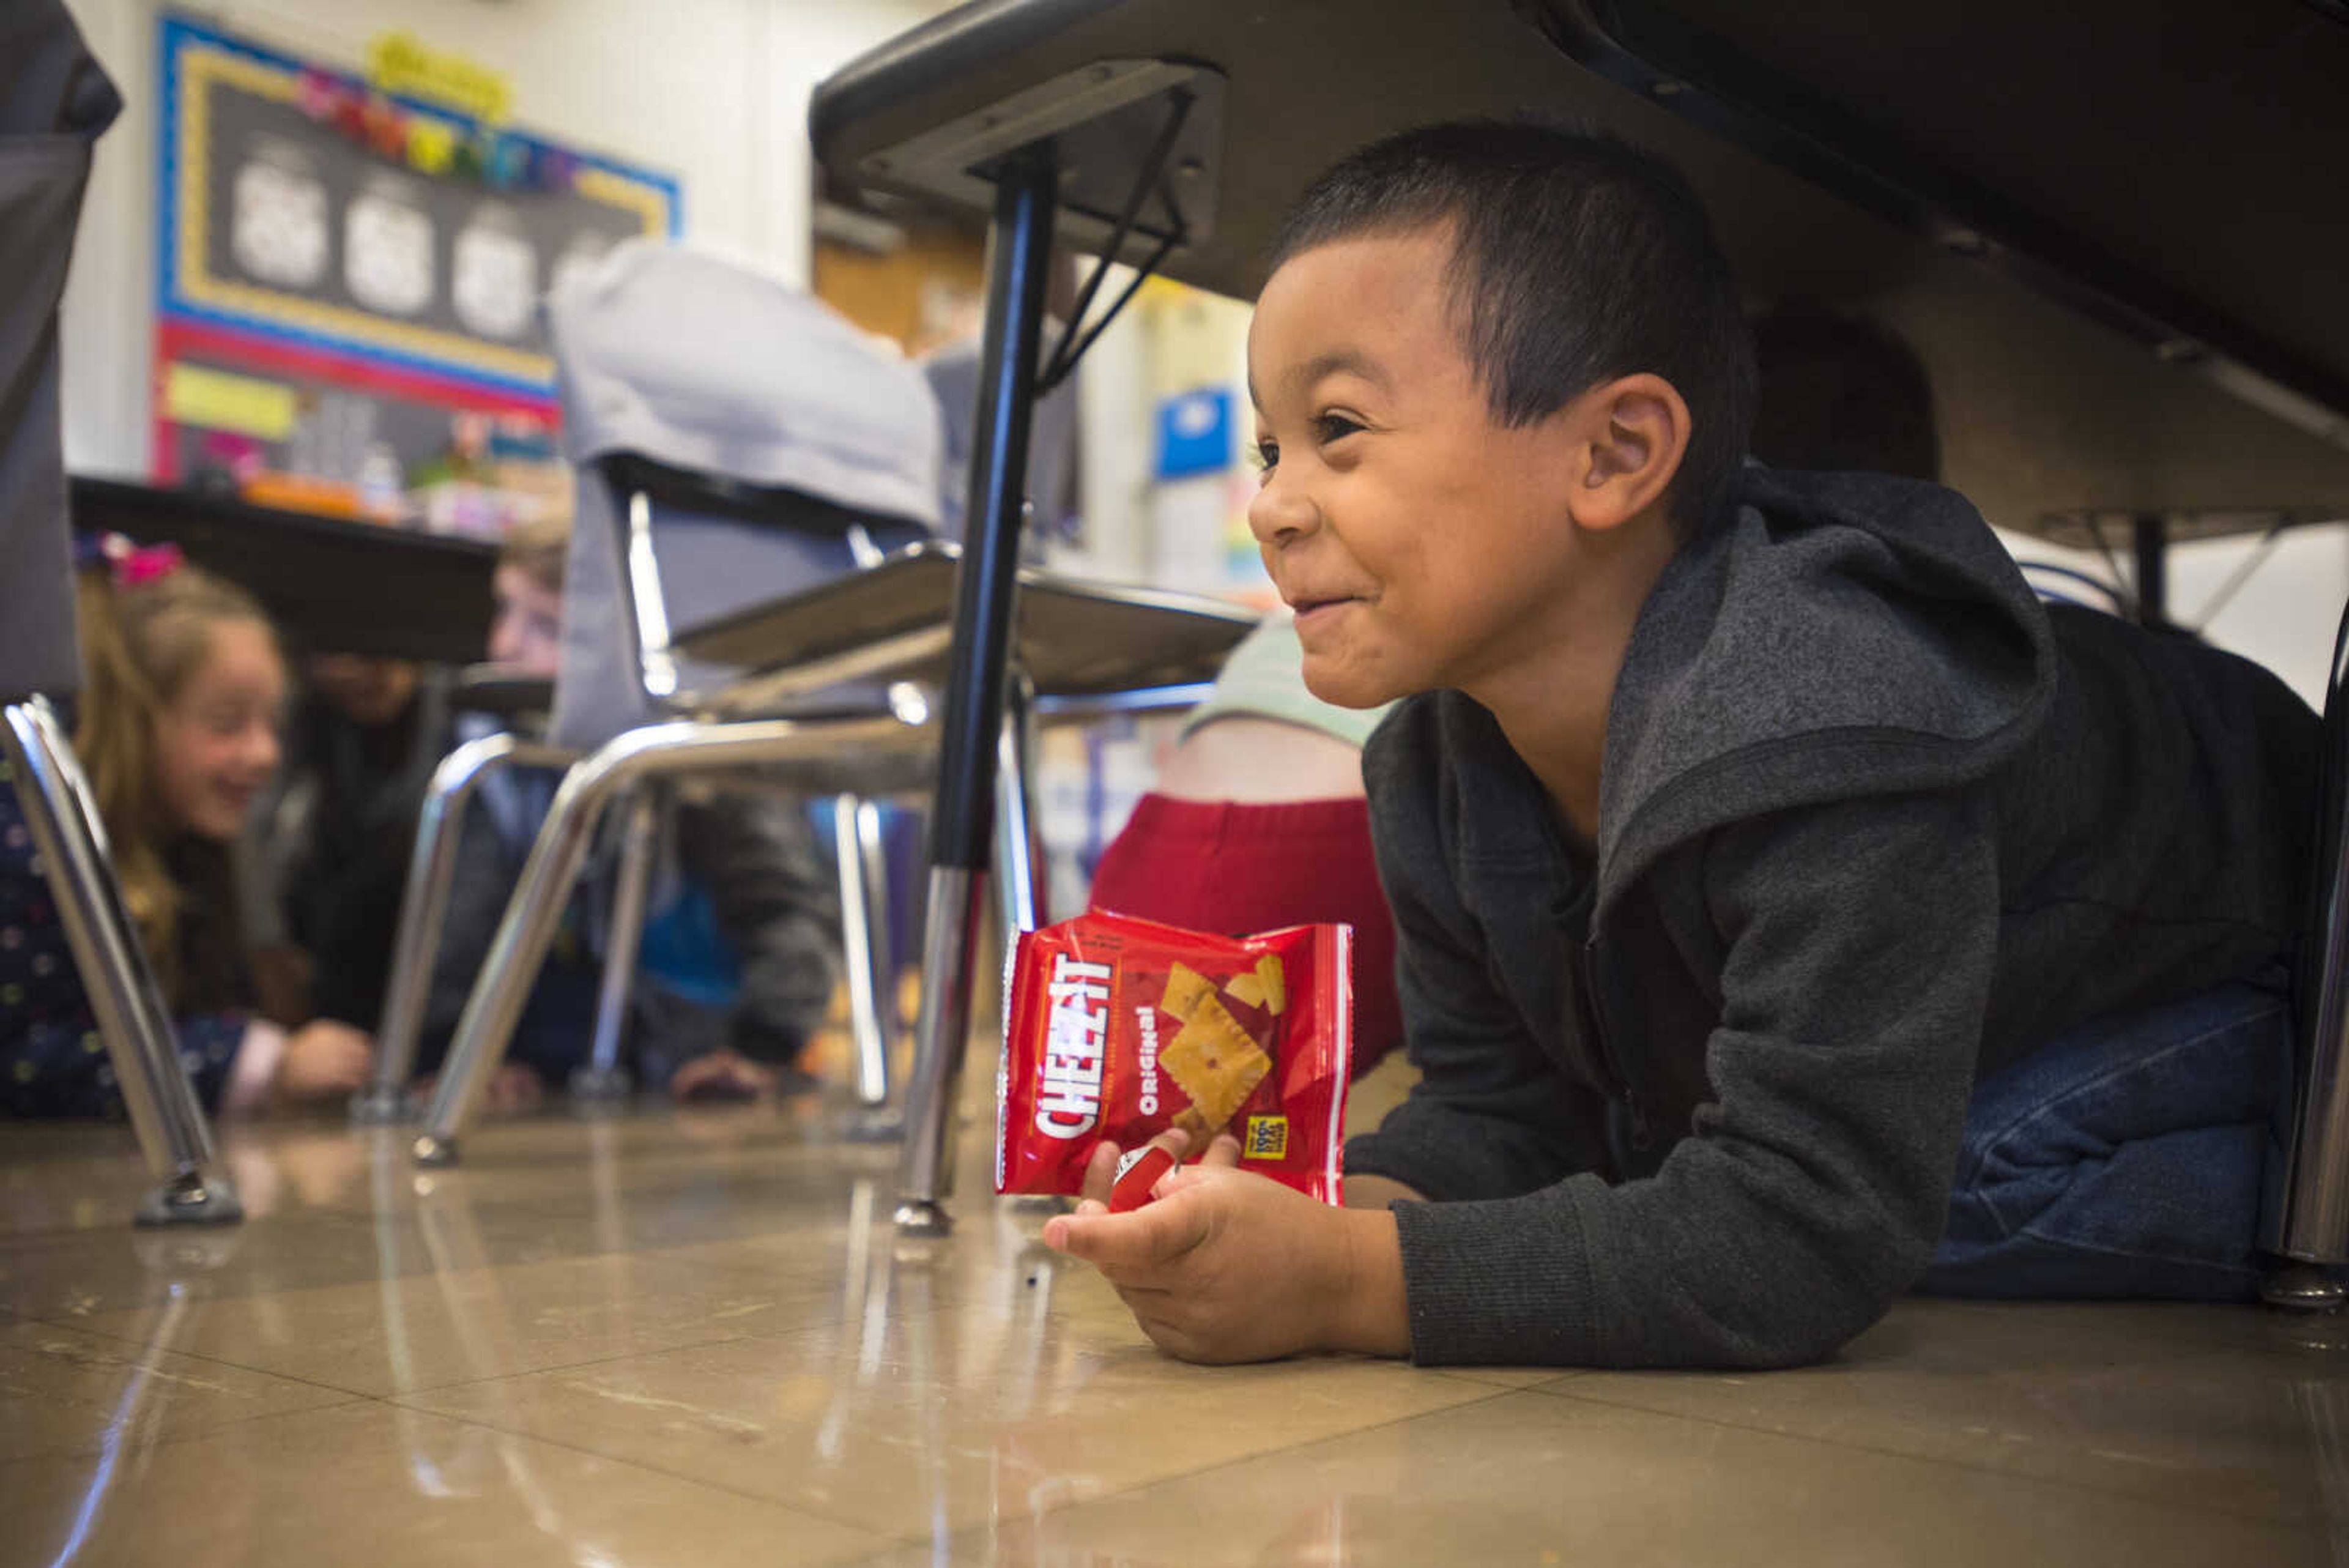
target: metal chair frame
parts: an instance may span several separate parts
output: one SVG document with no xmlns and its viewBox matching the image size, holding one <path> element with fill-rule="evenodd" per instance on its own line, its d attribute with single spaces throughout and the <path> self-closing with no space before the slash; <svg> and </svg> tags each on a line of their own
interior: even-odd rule
<svg viewBox="0 0 2349 1568">
<path fill-rule="evenodd" d="M 413 1115 L 409 1088 L 459 852 L 464 812 L 477 785 L 492 772 L 506 766 L 566 768 L 580 759 L 575 752 L 525 742 L 510 733 L 497 733 L 460 744 L 443 758 L 429 781 L 419 815 L 396 935 L 384 1011 L 377 1032 L 375 1073 L 368 1086 L 352 1099 L 353 1119 L 367 1124 L 407 1120 Z"/>
<path fill-rule="evenodd" d="M 437 963 L 466 806 L 481 781 L 503 767 L 565 769 L 583 760 L 581 753 L 500 733 L 471 741 L 453 750 L 435 772 L 422 805 L 401 908 L 373 1077 L 350 1106 L 355 1121 L 377 1124 L 413 1120 L 419 1112 L 410 1090 L 424 1012 Z M 888 913 L 877 816 L 872 803 L 843 794 L 854 851 L 838 859 L 853 1032 L 857 1046 L 857 1092 L 864 1104 L 877 1107 L 888 1098 L 885 1006 L 894 958 L 887 942 Z M 589 1062 L 575 1071 L 568 1086 L 574 1096 L 589 1100 L 626 1098 L 635 1085 L 618 1057 L 652 866 L 658 846 L 657 801 L 650 793 L 632 809 L 616 871 L 616 890 Z"/>
<path fill-rule="evenodd" d="M 892 714 L 803 721 L 691 717 L 631 729 L 586 758 L 558 753 L 570 765 L 475 983 L 415 1148 L 420 1163 L 449 1165 L 482 1085 L 502 1054 L 604 811 L 620 794 L 630 798 L 590 1062 L 573 1076 L 572 1090 L 592 1099 L 625 1096 L 631 1086 L 617 1057 L 657 837 L 657 791 L 678 775 L 711 776 L 756 786 L 792 776 L 821 782 L 836 774 L 839 750 L 903 753 L 926 748 L 922 724 Z M 834 837 L 860 1101 L 880 1107 L 888 1098 L 886 1000 L 891 994 L 885 877 L 875 877 L 880 852 L 877 817 L 861 795 L 843 792 L 834 803 L 848 826 Z M 702 699 L 680 691 L 647 489 L 631 479 L 622 516 L 620 607 L 644 692 L 656 707 L 701 712 Z M 446 878 L 435 882 L 427 863 L 453 858 L 459 813 L 427 805 L 431 832 L 420 834 L 409 887 L 419 912 L 419 927 L 436 929 Z M 869 649 L 765 676 L 761 696 L 773 706 L 892 668 L 874 665 Z M 401 1081 L 412 1067 L 416 1017 L 429 974 L 429 961 L 395 971 L 400 1022 Z M 481 770 L 517 760 L 509 753 L 450 769 L 450 791 L 470 787 Z M 852 524 L 843 535 L 860 567 L 883 558 L 863 524 Z M 372 1114 L 388 1099 L 380 1084 L 370 1097 Z M 395 1064 L 388 1049 L 382 1063 L 388 1078 Z M 620 481 L 621 470 L 606 468 L 605 482 Z"/>
<path fill-rule="evenodd" d="M 140 1148 L 158 1184 L 137 1207 L 140 1225 L 222 1224 L 241 1220 L 244 1212 L 232 1183 L 220 1171 L 209 1123 L 179 1056 L 175 1031 L 140 937 L 122 899 L 105 829 L 91 788 L 61 724 L 46 699 L 37 695 L 6 705 L 0 727 L 0 752 L 11 767 L 16 791 Z"/>
</svg>

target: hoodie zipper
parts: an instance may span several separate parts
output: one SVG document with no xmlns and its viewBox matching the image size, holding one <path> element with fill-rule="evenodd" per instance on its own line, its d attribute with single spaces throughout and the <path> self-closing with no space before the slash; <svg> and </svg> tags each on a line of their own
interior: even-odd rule
<svg viewBox="0 0 2349 1568">
<path fill-rule="evenodd" d="M 1604 1089 L 1623 1106 L 1630 1125 L 1632 1148 L 1643 1153 L 1652 1146 L 1651 1131 L 1639 1097 L 1615 1051 L 1609 1025 L 1604 994 L 1599 983 L 1599 940 L 1594 935 L 1581 946 L 1581 976 L 1597 1053 L 1602 1073 L 1609 1080 Z"/>
</svg>

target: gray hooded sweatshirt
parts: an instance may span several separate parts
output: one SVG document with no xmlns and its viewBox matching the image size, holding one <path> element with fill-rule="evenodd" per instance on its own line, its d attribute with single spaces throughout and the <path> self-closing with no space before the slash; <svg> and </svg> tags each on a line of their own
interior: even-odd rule
<svg viewBox="0 0 2349 1568">
<path fill-rule="evenodd" d="M 1942 1231 L 1971 1085 L 2088 1018 L 2174 1001 L 2287 960 L 2302 915 L 2318 775 L 2318 722 L 2287 688 L 2248 661 L 2087 611 L 2042 607 L 1981 517 L 1956 493 L 1901 479 L 1747 470 L 1733 522 L 1668 566 L 1638 619 L 1609 711 L 1596 848 L 1577 846 L 1488 711 L 1456 691 L 1412 698 L 1374 734 L 1363 759 L 1380 868 L 1398 925 L 1398 981 L 1410 1052 L 1423 1079 L 1380 1130 L 1350 1142 L 1347 1168 L 1404 1181 L 1433 1201 L 1396 1206 L 1415 1359 L 1427 1363 L 1772 1366 L 1820 1358 L 1870 1324 L 1924 1269 Z"/>
</svg>

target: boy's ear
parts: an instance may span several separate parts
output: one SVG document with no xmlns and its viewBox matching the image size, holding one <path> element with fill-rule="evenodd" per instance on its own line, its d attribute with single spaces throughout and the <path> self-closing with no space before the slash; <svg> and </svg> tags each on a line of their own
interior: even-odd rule
<svg viewBox="0 0 2349 1568">
<path fill-rule="evenodd" d="M 1641 372 L 1614 379 L 1589 389 L 1568 406 L 1568 418 L 1574 432 L 1576 470 L 1568 504 L 1576 524 L 1585 529 L 1610 530 L 1656 506 L 1663 500 L 1686 452 L 1692 422 L 1685 400 L 1669 380 L 1652 373 Z"/>
</svg>

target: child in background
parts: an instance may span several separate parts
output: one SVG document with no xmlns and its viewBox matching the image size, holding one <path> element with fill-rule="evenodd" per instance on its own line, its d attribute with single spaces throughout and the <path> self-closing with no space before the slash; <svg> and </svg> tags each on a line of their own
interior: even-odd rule
<svg viewBox="0 0 2349 1568">
<path fill-rule="evenodd" d="M 402 659 L 321 653 L 305 660 L 306 691 L 295 708 L 285 733 L 286 758 L 279 798 L 264 818 L 280 919 L 290 945 L 306 959 L 307 984 L 294 1018 L 321 1017 L 371 1031 L 381 1013 L 417 818 L 432 773 L 449 746 L 448 673 Z"/>
<path fill-rule="evenodd" d="M 1249 520 L 1299 629 L 1307 687 L 1342 706 L 1401 701 L 1363 756 L 1373 836 L 1396 926 L 1406 1046 L 1423 1077 L 1384 1125 L 1348 1144 L 1348 1211 L 1245 1173 L 1228 1138 L 1131 1215 L 1105 1211 L 1118 1149 L 1099 1149 L 1080 1212 L 1048 1222 L 1047 1242 L 1100 1265 L 1156 1344 L 1189 1358 L 1231 1362 L 1334 1347 L 1444 1363 L 1768 1366 L 1828 1355 L 1911 1286 L 1972 1295 L 2249 1297 L 2261 1197 L 2291 1096 L 2292 1038 L 2285 978 L 2304 903 L 2320 744 L 2317 720 L 2279 680 L 2242 659 L 2088 611 L 2040 606 L 1988 526 L 1959 495 L 1911 479 L 1745 467 L 1755 375 L 1734 286 L 1695 197 L 1670 169 L 1619 142 L 1534 125 L 1434 126 L 1364 148 L 1316 182 L 1281 229 L 1248 345 L 1265 479 Z"/>
<path fill-rule="evenodd" d="M 673 865 L 657 877 L 632 993 L 630 1037 L 643 1080 L 681 1098 L 736 1098 L 797 1092 L 813 1086 L 796 1061 L 825 1013 L 832 991 L 834 899 L 803 813 L 764 794 L 698 794 L 678 791 Z M 444 1054 L 487 949 L 552 801 L 557 780 L 545 773 L 499 771 L 482 781 L 468 815 L 422 1033 L 420 1058 L 429 1064 Z M 590 897 L 580 898 L 566 918 L 485 1101 L 496 1112 L 526 1110 L 588 1057 L 602 943 Z M 567 522 L 548 519 L 522 524 L 507 535 L 495 576 L 491 660 L 517 673 L 553 678 L 558 661 Z M 473 716 L 460 722 L 460 741 L 492 732 L 492 722 Z"/>
<path fill-rule="evenodd" d="M 243 592 L 181 562 L 170 545 L 138 551 L 114 537 L 87 546 L 76 592 L 85 678 L 73 739 L 97 799 L 126 903 L 177 1026 L 181 1060 L 206 1106 L 231 1116 L 257 1113 L 272 1104 L 347 1096 L 364 1081 L 371 1053 L 367 1036 L 343 1025 L 316 1024 L 289 1035 L 248 1013 L 253 986 L 241 936 L 232 848 L 251 806 L 276 772 L 286 675 L 265 615 Z M 0 788 L 0 1105 L 12 1116 L 120 1116 L 119 1093 L 12 788 Z"/>
<path fill-rule="evenodd" d="M 1186 716 L 1178 742 L 1124 826 L 1102 852 L 1090 895 L 1094 908 L 1234 936 L 1309 923 L 1345 923 L 1355 930 L 1352 1075 L 1359 1077 L 1400 1044 L 1401 1027 L 1393 981 L 1394 931 L 1377 877 L 1361 774 L 1361 750 L 1384 711 L 1343 709 L 1316 701 L 1297 675 L 1301 652 L 1289 615 L 1284 609 L 1269 617 L 1232 651 L 1209 698 Z"/>
</svg>

